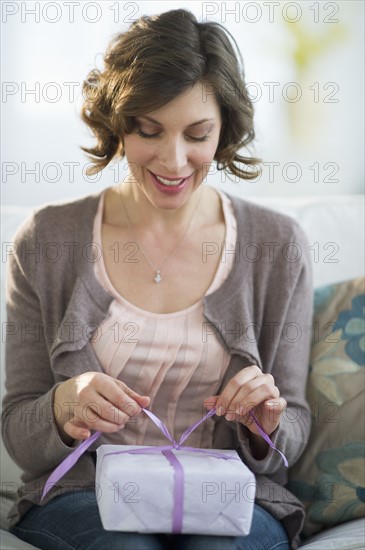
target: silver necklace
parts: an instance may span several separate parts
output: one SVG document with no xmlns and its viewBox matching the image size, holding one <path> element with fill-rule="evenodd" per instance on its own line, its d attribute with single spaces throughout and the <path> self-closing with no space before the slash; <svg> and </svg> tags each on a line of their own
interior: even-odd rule
<svg viewBox="0 0 365 550">
<path fill-rule="evenodd" d="M 156 267 L 151 260 L 142 246 L 142 245 L 137 242 L 130 218 L 126 209 L 124 202 L 123 197 L 121 193 L 119 193 L 121 200 L 122 207 L 125 214 L 130 231 L 134 239 L 141 251 L 143 255 L 147 261 L 154 271 L 154 281 L 159 284 L 162 280 L 161 270 L 167 261 L 176 251 L 186 236 L 190 228 L 191 224 L 200 202 L 202 192 L 201 190 L 199 198 L 195 207 L 192 214 L 186 229 L 182 236 L 179 240 L 176 246 L 165 258 L 159 268 Z"/>
</svg>

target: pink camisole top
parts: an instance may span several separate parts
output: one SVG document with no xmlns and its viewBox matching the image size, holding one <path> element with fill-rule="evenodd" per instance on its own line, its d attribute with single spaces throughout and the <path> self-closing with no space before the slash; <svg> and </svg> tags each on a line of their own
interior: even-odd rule
<svg viewBox="0 0 365 550">
<path fill-rule="evenodd" d="M 110 280 L 102 257 L 95 265 L 95 275 L 100 285 L 114 298 L 109 307 L 108 315 L 95 332 L 92 339 L 92 346 L 104 372 L 120 380 L 141 395 L 148 395 L 151 400 L 149 408 L 165 423 L 174 439 L 178 439 L 186 428 L 207 412 L 203 405 L 205 398 L 217 394 L 230 359 L 229 354 L 209 327 L 203 315 L 203 297 L 190 307 L 173 313 L 161 314 L 149 312 L 134 305 L 117 292 Z M 167 440 L 147 416 L 143 414 L 129 420 L 121 431 L 109 435 L 111 443 L 135 445 L 167 445 Z M 237 232 L 236 221 L 230 199 L 224 194 L 219 192 L 222 204 L 226 227 L 225 242 L 217 271 L 206 295 L 216 290 L 228 276 L 234 260 L 234 254 L 225 254 L 224 250 L 234 250 Z M 194 447 L 211 448 L 214 424 L 212 419 L 208 419 L 191 434 L 186 444 Z M 100 199 L 93 229 L 93 239 L 101 251 L 101 231 L 104 201 L 104 192 Z"/>
</svg>

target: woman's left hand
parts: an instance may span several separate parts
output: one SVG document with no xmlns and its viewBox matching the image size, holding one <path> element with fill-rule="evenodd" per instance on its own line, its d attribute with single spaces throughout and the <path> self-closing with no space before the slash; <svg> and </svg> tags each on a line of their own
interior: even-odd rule
<svg viewBox="0 0 365 550">
<path fill-rule="evenodd" d="M 239 422 L 246 426 L 254 435 L 259 435 L 259 430 L 249 413 L 252 409 L 264 431 L 269 435 L 274 432 L 279 424 L 283 412 L 287 404 L 285 399 L 281 397 L 279 390 L 272 375 L 263 373 L 256 365 L 252 365 L 241 370 L 228 382 L 222 393 L 218 396 L 211 396 L 204 401 L 204 406 L 210 410 L 215 407 L 217 416 L 225 416 L 226 420 Z"/>
</svg>

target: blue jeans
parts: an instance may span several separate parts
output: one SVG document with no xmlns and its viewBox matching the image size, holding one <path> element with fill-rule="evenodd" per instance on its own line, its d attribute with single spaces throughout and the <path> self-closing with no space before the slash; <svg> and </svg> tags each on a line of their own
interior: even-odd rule
<svg viewBox="0 0 365 550">
<path fill-rule="evenodd" d="M 281 523 L 260 506 L 255 505 L 251 530 L 250 534 L 244 537 L 209 536 L 197 535 L 139 534 L 104 530 L 101 523 L 96 497 L 93 491 L 66 493 L 53 499 L 43 506 L 34 505 L 22 519 L 10 531 L 23 540 L 43 550 L 275 550 L 290 550 L 287 535 Z"/>
</svg>

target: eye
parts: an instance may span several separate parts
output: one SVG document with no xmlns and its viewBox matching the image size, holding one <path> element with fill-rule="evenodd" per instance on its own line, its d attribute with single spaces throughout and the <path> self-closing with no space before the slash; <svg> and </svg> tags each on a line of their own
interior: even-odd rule
<svg viewBox="0 0 365 550">
<path fill-rule="evenodd" d="M 206 135 L 202 137 L 198 137 L 186 136 L 189 141 L 198 142 L 204 142 L 208 140 L 210 136 Z"/>
<path fill-rule="evenodd" d="M 160 136 L 160 132 L 150 134 L 144 132 L 140 129 L 138 129 L 137 134 L 141 137 L 146 139 L 150 139 L 159 137 Z M 187 141 L 196 142 L 204 142 L 208 140 L 210 135 L 206 135 L 201 137 L 187 136 L 189 135 L 185 136 L 185 137 Z"/>
<path fill-rule="evenodd" d="M 146 133 L 141 130 L 137 130 L 139 131 L 137 132 L 140 137 L 148 139 L 150 138 L 154 138 L 159 136 L 159 133 L 149 134 Z"/>
</svg>

